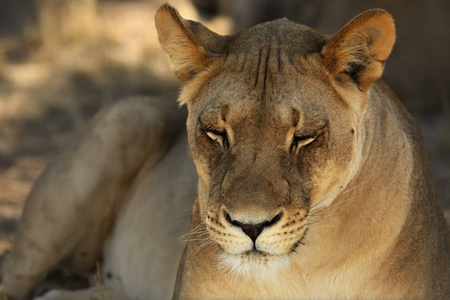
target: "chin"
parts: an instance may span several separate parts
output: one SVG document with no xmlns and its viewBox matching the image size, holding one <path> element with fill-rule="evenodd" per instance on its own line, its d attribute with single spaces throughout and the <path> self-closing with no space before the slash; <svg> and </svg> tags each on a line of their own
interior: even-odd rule
<svg viewBox="0 0 450 300">
<path fill-rule="evenodd" d="M 239 254 L 235 254 L 223 253 L 219 254 L 219 267 L 229 273 L 232 277 L 242 279 L 255 279 L 259 280 L 270 279 L 276 276 L 281 272 L 289 268 L 290 263 L 290 259 L 289 255 L 270 255 L 257 251 L 252 251 Z"/>
</svg>

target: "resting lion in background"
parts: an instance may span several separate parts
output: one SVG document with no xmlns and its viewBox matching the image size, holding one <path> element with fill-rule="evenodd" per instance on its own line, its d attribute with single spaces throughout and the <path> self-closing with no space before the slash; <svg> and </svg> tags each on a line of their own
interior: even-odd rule
<svg viewBox="0 0 450 300">
<path fill-rule="evenodd" d="M 181 18 L 175 9 L 165 4 L 156 14 L 156 23 L 161 43 L 183 85 L 179 101 L 188 106 L 187 133 L 183 130 L 184 113 L 169 103 L 155 99 L 137 99 L 121 102 L 105 110 L 96 117 L 81 139 L 50 166 L 37 182 L 27 201 L 12 251 L 3 264 L 2 291 L 11 299 L 26 299 L 49 272 L 60 266 L 77 273 L 90 272 L 101 258 L 103 286 L 79 291 L 52 291 L 38 299 L 89 299 L 93 296 L 108 299 L 166 299 L 172 296 L 176 299 L 450 299 L 450 234 L 438 204 L 432 184 L 430 168 L 417 126 L 387 86 L 379 79 L 395 41 L 395 28 L 391 15 L 377 8 L 360 14 L 331 37 L 324 36 L 309 28 L 283 19 L 261 24 L 231 36 L 219 36 L 198 23 Z M 189 211 L 193 204 L 190 228 L 175 284 L 175 274 L 182 249 L 173 242 L 187 230 L 188 223 L 178 216 Z"/>
</svg>

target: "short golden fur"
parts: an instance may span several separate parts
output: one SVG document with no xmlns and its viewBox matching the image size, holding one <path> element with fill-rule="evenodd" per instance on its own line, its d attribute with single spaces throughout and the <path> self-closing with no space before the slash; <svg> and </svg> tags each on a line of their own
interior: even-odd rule
<svg viewBox="0 0 450 300">
<path fill-rule="evenodd" d="M 391 16 L 383 10 L 374 9 L 357 16 L 335 35 L 328 37 L 284 19 L 262 24 L 233 36 L 219 37 L 198 24 L 183 20 L 172 7 L 164 6 L 157 14 L 156 21 L 162 45 L 171 58 L 177 73 L 189 70 L 189 76 L 179 77 L 185 84 L 180 99 L 190 109 L 187 123 L 190 146 L 199 175 L 199 193 L 195 204 L 191 230 L 192 241 L 188 243 L 181 266 L 175 298 L 188 299 L 281 299 L 430 298 L 443 299 L 450 296 L 449 248 L 448 230 L 433 191 L 430 168 L 415 123 L 385 84 L 378 80 L 395 41 L 395 28 Z M 202 50 L 195 53 L 182 50 L 195 48 Z M 195 71 L 189 64 L 202 67 Z M 182 56 L 184 64 L 178 64 Z"/>
<path fill-rule="evenodd" d="M 324 36 L 307 27 L 283 19 L 259 25 L 231 36 L 219 36 L 198 23 L 181 18 L 174 8 L 164 5 L 157 13 L 156 24 L 163 49 L 167 52 L 183 86 L 179 102 L 188 106 L 187 137 L 179 128 L 183 115 L 153 99 L 126 101 L 106 110 L 95 119 L 82 138 L 43 175 L 29 197 L 13 251 L 3 265 L 1 291 L 13 299 L 26 299 L 42 278 L 58 265 L 65 265 L 73 271 L 90 271 L 103 252 L 104 296 L 108 299 L 163 299 L 171 296 L 179 250 L 171 242 L 186 228 L 173 216 L 194 204 L 188 241 L 179 266 L 174 295 L 177 299 L 450 299 L 450 234 L 433 189 L 430 168 L 417 126 L 399 101 L 379 78 L 395 41 L 394 22 L 388 13 L 376 8 L 356 17 L 333 36 Z M 77 292 L 53 291 L 39 299 L 89 299 L 97 290 L 89 289 Z M 186 140 L 189 144 L 195 167 L 188 155 Z"/>
</svg>

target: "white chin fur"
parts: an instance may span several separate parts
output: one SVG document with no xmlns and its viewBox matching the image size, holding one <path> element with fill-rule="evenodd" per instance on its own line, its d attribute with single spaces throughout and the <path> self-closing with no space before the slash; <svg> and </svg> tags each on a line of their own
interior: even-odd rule
<svg viewBox="0 0 450 300">
<path fill-rule="evenodd" d="M 278 273 L 288 269 L 290 262 L 288 255 L 264 256 L 262 255 L 250 253 L 236 255 L 225 253 L 221 253 L 219 256 L 219 265 L 221 269 L 228 271 L 230 275 L 236 278 L 242 278 L 263 280 L 272 278 L 278 274 Z"/>
</svg>

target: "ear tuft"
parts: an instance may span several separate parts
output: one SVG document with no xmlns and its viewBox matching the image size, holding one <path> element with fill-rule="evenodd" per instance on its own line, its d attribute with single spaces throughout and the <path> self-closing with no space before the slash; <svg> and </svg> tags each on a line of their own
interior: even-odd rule
<svg viewBox="0 0 450 300">
<path fill-rule="evenodd" d="M 155 20 L 160 42 L 164 50 L 169 56 L 177 77 L 183 82 L 189 81 L 193 76 L 208 66 L 210 62 L 210 58 L 207 51 L 198 43 L 189 28 L 190 24 L 180 16 L 176 9 L 169 5 L 165 4 L 159 8 L 156 14 Z"/>
<path fill-rule="evenodd" d="M 380 78 L 384 67 L 384 63 L 390 54 L 394 45 L 396 36 L 394 22 L 390 14 L 381 9 L 374 9 L 365 12 L 357 16 L 332 37 L 322 50 L 323 61 L 326 67 L 329 71 L 338 81 L 353 80 L 358 84 L 358 88 L 363 91 L 367 91 L 371 84 Z"/>
</svg>

